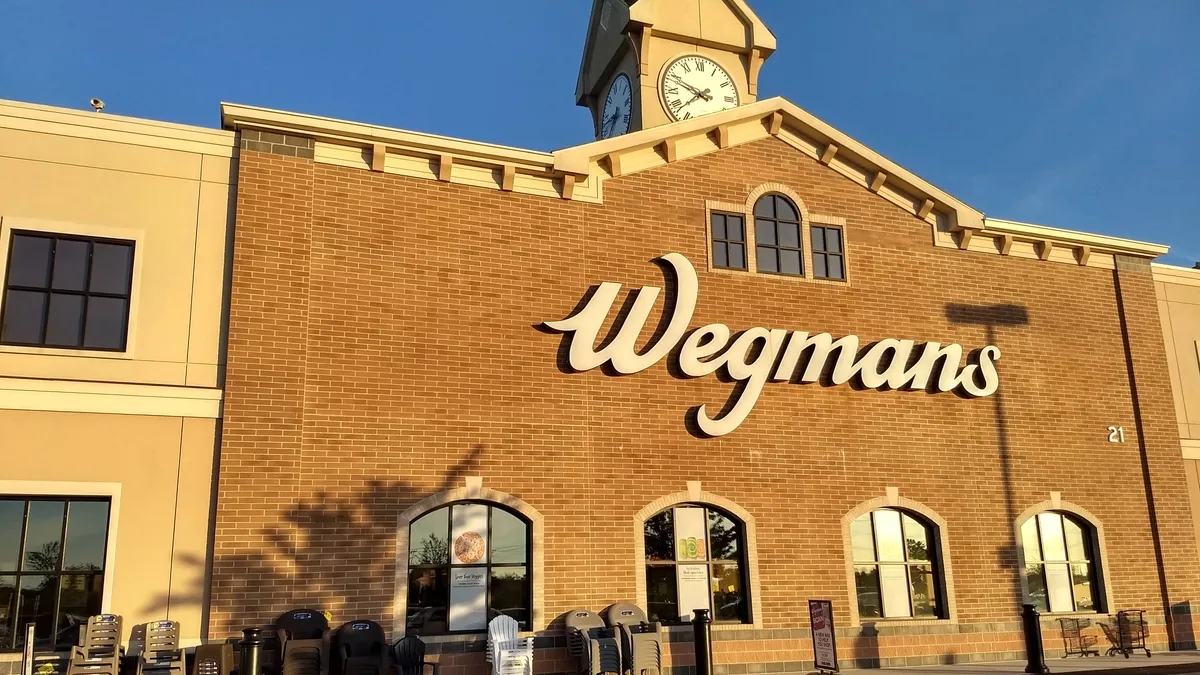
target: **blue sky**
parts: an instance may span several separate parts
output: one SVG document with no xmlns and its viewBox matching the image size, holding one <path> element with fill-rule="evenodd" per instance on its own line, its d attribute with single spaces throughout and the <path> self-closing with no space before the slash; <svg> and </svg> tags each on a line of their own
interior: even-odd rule
<svg viewBox="0 0 1200 675">
<path fill-rule="evenodd" d="M 1200 3 L 1194 0 L 1009 2 L 749 0 L 778 38 L 779 49 L 763 68 L 759 97 L 783 96 L 993 217 L 1154 241 L 1173 246 L 1165 262 L 1190 266 L 1200 258 L 1200 39 Z M 216 127 L 222 100 L 336 117 L 547 151 L 592 140 L 589 115 L 572 101 L 590 0 L 322 2 L 227 2 L 4 0 L 0 4 L 0 97 L 85 109 L 89 97 L 103 98 L 109 112 Z"/>
</svg>

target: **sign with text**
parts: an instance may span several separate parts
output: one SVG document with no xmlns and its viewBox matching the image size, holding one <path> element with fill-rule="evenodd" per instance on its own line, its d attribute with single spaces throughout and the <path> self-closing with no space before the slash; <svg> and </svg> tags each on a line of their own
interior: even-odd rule
<svg viewBox="0 0 1200 675">
<path fill-rule="evenodd" d="M 474 630 L 484 630 L 487 624 L 486 599 L 487 585 L 486 581 L 487 567 L 473 567 L 471 568 L 452 568 L 450 586 L 449 629 L 453 631 Z"/>
<path fill-rule="evenodd" d="M 828 600 L 813 600 L 809 599 L 810 620 L 814 657 L 814 668 L 823 671 L 838 671 L 838 665 L 833 620 L 832 603 Z"/>
</svg>

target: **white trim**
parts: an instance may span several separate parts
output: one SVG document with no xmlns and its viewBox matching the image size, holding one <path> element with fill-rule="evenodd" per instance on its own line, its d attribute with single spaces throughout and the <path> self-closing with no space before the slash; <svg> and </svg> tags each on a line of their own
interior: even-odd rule
<svg viewBox="0 0 1200 675">
<path fill-rule="evenodd" d="M 108 531 L 105 556 L 105 566 L 101 609 L 101 613 L 113 613 L 111 603 L 115 565 L 121 490 L 121 483 L 106 482 L 42 481 L 0 480 L 0 495 L 26 496 L 52 496 L 75 497 L 105 496 L 110 498 Z"/>
<path fill-rule="evenodd" d="M 221 417 L 222 390 L 213 388 L 108 383 L 62 380 L 44 380 L 0 377 L 0 410 L 15 410 L 168 416 L 212 419 Z"/>
</svg>

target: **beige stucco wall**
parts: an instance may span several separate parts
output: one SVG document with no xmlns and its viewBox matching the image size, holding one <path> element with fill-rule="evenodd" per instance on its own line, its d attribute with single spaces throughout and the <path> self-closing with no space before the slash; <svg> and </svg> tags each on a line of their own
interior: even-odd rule
<svg viewBox="0 0 1200 675">
<path fill-rule="evenodd" d="M 227 245 L 231 230 L 236 174 L 234 133 L 0 100 L 0 256 L 0 279 L 4 278 L 11 233 L 18 229 L 133 239 L 136 243 L 127 350 L 119 353 L 0 345 L 0 439 L 4 459 L 0 469 L 0 494 L 111 495 L 114 507 L 103 610 L 124 616 L 127 637 L 133 625 L 162 618 L 180 620 L 185 642 L 196 645 L 201 637 L 216 431 L 221 411 L 222 341 Z"/>
</svg>

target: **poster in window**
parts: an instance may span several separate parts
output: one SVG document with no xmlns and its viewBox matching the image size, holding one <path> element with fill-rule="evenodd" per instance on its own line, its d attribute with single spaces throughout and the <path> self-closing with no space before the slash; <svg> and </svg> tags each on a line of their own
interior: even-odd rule
<svg viewBox="0 0 1200 675">
<path fill-rule="evenodd" d="M 487 567 L 472 567 L 470 568 L 452 568 L 450 572 L 451 576 L 450 590 L 449 631 L 482 630 L 487 626 L 486 596 L 487 584 L 486 579 Z"/>
<path fill-rule="evenodd" d="M 705 509 L 692 507 L 675 509 L 676 560 L 681 561 L 698 561 L 707 560 L 707 521 Z"/>
<path fill-rule="evenodd" d="M 678 609 L 681 620 L 691 621 L 694 609 L 703 609 L 710 610 L 710 597 L 709 572 L 708 565 L 700 564 L 682 564 L 677 566 Z"/>
<path fill-rule="evenodd" d="M 1050 612 L 1069 612 L 1075 610 L 1071 589 L 1072 583 L 1068 566 L 1064 564 L 1046 564 L 1045 569 L 1046 581 Z"/>
<path fill-rule="evenodd" d="M 906 617 L 911 616 L 911 607 L 909 602 L 908 575 L 906 565 L 880 565 L 880 579 L 884 617 Z"/>
<path fill-rule="evenodd" d="M 451 557 L 452 564 L 483 564 L 488 562 L 488 506 L 478 504 L 463 504 L 452 506 Z"/>
<path fill-rule="evenodd" d="M 838 665 L 833 620 L 832 603 L 828 600 L 809 600 L 810 621 L 814 655 L 814 667 L 821 671 L 838 671 Z"/>
</svg>

